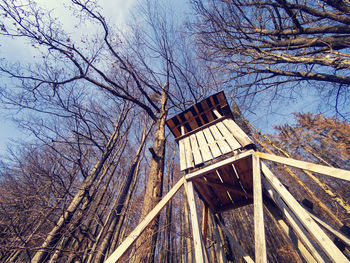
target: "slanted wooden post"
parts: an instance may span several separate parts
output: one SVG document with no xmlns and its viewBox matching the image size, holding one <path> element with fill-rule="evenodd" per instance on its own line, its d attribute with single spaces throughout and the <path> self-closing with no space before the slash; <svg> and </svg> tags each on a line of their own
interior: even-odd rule
<svg viewBox="0 0 350 263">
<path fill-rule="evenodd" d="M 318 243 L 333 263 L 349 262 L 342 252 L 339 250 L 331 240 L 322 230 L 316 223 L 302 207 L 282 184 L 278 179 L 269 169 L 263 162 L 262 165 L 262 170 L 265 177 L 274 189 L 282 198 L 288 206 L 293 212 L 303 225 Z"/>
<path fill-rule="evenodd" d="M 208 262 L 206 255 L 206 251 L 205 251 L 202 237 L 201 230 L 196 209 L 193 184 L 191 181 L 186 181 L 184 185 L 190 209 L 191 220 L 192 226 L 193 235 L 193 239 L 195 251 L 195 259 L 197 263 L 204 263 Z"/>
<path fill-rule="evenodd" d="M 262 159 L 264 159 L 279 163 L 298 168 L 321 174 L 326 175 L 340 179 L 350 181 L 350 171 L 349 171 L 342 169 L 325 166 L 303 161 L 297 160 L 290 158 L 282 157 L 270 154 L 260 152 L 256 152 L 257 155 Z"/>
<path fill-rule="evenodd" d="M 267 192 L 269 196 L 279 208 L 295 232 L 305 245 L 311 253 L 313 257 L 311 258 L 308 252 L 304 250 L 303 246 L 299 241 L 296 245 L 300 250 L 307 262 L 315 262 L 312 260 L 316 260 L 320 263 L 327 262 L 327 259 L 317 245 L 312 239 L 307 231 L 293 213 L 283 201 L 281 198 L 272 187 L 268 181 L 264 178 L 262 178 L 263 185 Z"/>
<path fill-rule="evenodd" d="M 152 221 L 160 212 L 172 198 L 178 191 L 184 183 L 186 178 L 182 177 L 176 184 L 150 212 L 142 221 L 129 235 L 123 242 L 109 257 L 105 262 L 106 263 L 114 263 L 118 261 L 119 259 L 142 233 L 146 228 Z"/>
<path fill-rule="evenodd" d="M 264 199 L 264 204 L 265 206 L 270 212 L 280 226 L 280 227 L 290 239 L 294 245 L 295 246 L 306 261 L 308 263 L 321 263 L 325 261 L 321 260 L 323 261 L 316 261 L 315 259 L 307 249 L 291 228 L 285 221 L 280 213 L 281 212 L 282 212 L 276 205 L 273 201 L 268 200 Z"/>
<path fill-rule="evenodd" d="M 252 158 L 253 180 L 253 188 L 254 210 L 254 225 L 255 247 L 255 262 L 260 263 L 267 263 L 266 247 L 265 234 L 264 225 L 263 210 L 262 187 L 261 181 L 260 164 L 260 159 L 256 154 L 252 154 Z"/>
</svg>

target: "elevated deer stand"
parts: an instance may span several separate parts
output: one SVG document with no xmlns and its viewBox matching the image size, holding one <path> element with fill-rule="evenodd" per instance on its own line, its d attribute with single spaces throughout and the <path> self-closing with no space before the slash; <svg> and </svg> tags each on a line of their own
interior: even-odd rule
<svg viewBox="0 0 350 263">
<path fill-rule="evenodd" d="M 292 233 L 297 236 L 296 246 L 307 262 L 349 262 L 344 255 L 334 244 L 312 217 L 294 198 L 271 171 L 260 159 L 264 159 L 314 172 L 323 174 L 350 181 L 350 171 L 323 166 L 255 151 L 255 146 L 251 140 L 233 120 L 227 101 L 223 92 L 219 92 L 200 102 L 166 122 L 174 135 L 179 145 L 180 155 L 180 167 L 185 174 L 113 253 L 105 262 L 109 263 L 116 262 L 126 251 L 161 210 L 172 198 L 180 188 L 184 186 L 190 209 L 196 262 L 208 262 L 207 254 L 202 235 L 196 208 L 194 190 L 204 203 L 205 209 L 209 208 L 212 215 L 254 203 L 254 220 L 255 258 L 256 262 L 267 262 L 263 212 L 263 187 L 270 200 L 265 205 L 274 215 L 275 209 L 280 210 L 294 231 L 290 231 L 289 227 L 280 217 L 278 221 L 289 236 Z M 230 240 L 231 245 L 235 246 L 246 262 L 254 262 L 224 226 L 219 222 L 220 226 Z M 344 242 L 350 246 L 350 240 L 332 227 L 333 232 Z M 206 228 L 208 213 L 205 211 L 203 221 L 203 233 L 206 234 Z M 222 252 L 217 262 L 227 262 Z M 323 222 L 327 228 L 332 228 L 327 223 Z"/>
</svg>

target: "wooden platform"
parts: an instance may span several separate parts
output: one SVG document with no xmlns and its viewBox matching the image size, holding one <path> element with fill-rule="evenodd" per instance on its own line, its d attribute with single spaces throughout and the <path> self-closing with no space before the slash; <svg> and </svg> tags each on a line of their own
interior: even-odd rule
<svg viewBox="0 0 350 263">
<path fill-rule="evenodd" d="M 188 180 L 192 180 L 195 188 L 199 196 L 210 209 L 215 212 L 222 212 L 231 209 L 233 209 L 253 203 L 253 187 L 252 164 L 252 151 L 247 152 L 233 157 L 217 163 L 204 169 L 198 171 L 187 175 Z"/>
<path fill-rule="evenodd" d="M 227 101 L 223 92 L 219 92 L 196 104 L 190 108 L 168 120 L 167 124 L 174 135 L 179 145 L 180 155 L 180 169 L 183 171 L 196 167 L 206 165 L 206 162 L 211 161 L 225 154 L 245 149 L 254 148 L 253 142 L 251 140 L 234 121 L 229 107 Z"/>
</svg>

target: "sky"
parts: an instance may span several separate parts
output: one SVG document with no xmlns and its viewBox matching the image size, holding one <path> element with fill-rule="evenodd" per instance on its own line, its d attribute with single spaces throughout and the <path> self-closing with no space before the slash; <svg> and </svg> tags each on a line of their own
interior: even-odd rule
<svg viewBox="0 0 350 263">
<path fill-rule="evenodd" d="M 98 0 L 99 4 L 103 9 L 103 15 L 107 18 L 109 22 L 113 23 L 122 28 L 124 24 L 130 16 L 130 12 L 138 0 Z M 0 109 L 0 120 L 1 124 L 0 135 L 0 158 L 5 155 L 8 147 L 11 141 L 19 139 L 25 141 L 28 135 L 22 133 L 15 123 L 11 121 L 16 112 L 3 110 Z M 0 59 L 5 58 L 9 61 L 19 61 L 23 62 L 32 60 L 34 55 L 31 49 L 28 48 L 28 44 L 21 41 L 16 41 L 0 36 Z M 53 15 L 59 17 L 63 24 L 64 28 L 69 31 L 72 27 L 72 17 L 69 12 L 67 12 L 64 6 L 68 4 L 70 1 L 36 0 L 37 4 L 49 10 L 53 10 Z M 11 81 L 8 79 L 0 75 L 0 85 L 2 86 L 6 85 L 11 87 Z M 85 25 L 81 25 L 76 31 L 79 33 L 83 34 L 89 30 L 83 26 Z"/>
<path fill-rule="evenodd" d="M 287 123 L 292 123 L 293 119 L 291 113 L 295 111 L 294 109 L 303 109 L 303 112 L 314 111 L 319 103 L 312 94 L 302 94 L 299 100 L 286 104 L 283 102 L 263 105 L 259 104 L 259 111 L 246 115 L 249 121 L 266 133 L 273 133 L 273 126 Z M 99 0 L 98 2 L 103 9 L 102 13 L 110 23 L 116 24 L 119 28 L 124 29 L 123 24 L 130 20 L 132 9 L 137 5 L 137 0 Z M 60 18 L 64 28 L 68 31 L 75 30 L 77 38 L 91 30 L 82 24 L 77 28 L 72 27 L 77 21 L 72 20 L 72 17 L 63 6 L 68 5 L 69 1 L 36 0 L 36 2 L 45 8 L 53 11 L 53 15 Z M 1 123 L 0 136 L 0 156 L 5 155 L 7 147 L 11 140 L 20 138 L 25 140 L 27 135 L 23 135 L 16 125 L 11 120 L 15 113 L 3 110 L 0 110 L 0 119 Z M 0 59 L 4 57 L 10 61 L 30 61 L 34 55 L 30 50 L 26 44 L 21 41 L 15 41 L 0 37 Z M 175 9 L 184 11 L 180 16 L 191 11 L 187 8 L 183 8 L 185 0 L 177 1 Z M 0 76 L 1 85 L 10 85 L 10 81 Z"/>
</svg>

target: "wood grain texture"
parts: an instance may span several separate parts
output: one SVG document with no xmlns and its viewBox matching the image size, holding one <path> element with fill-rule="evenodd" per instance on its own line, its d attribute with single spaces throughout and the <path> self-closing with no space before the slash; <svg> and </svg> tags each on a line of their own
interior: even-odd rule
<svg viewBox="0 0 350 263">
<path fill-rule="evenodd" d="M 140 235 L 145 229 L 150 222 L 154 219 L 165 206 L 178 191 L 184 183 L 186 178 L 182 177 L 176 184 L 151 211 L 142 221 L 130 234 L 123 242 L 110 256 L 105 262 L 106 263 L 114 263 L 118 261 L 119 259 L 127 250 Z"/>
<path fill-rule="evenodd" d="M 282 157 L 270 154 L 259 152 L 257 152 L 258 156 L 263 159 L 269 160 L 275 162 L 284 164 L 298 168 L 321 174 L 327 175 L 336 178 L 350 181 L 350 171 L 336 168 L 329 167 L 308 162 L 297 160 L 290 158 Z"/>
<path fill-rule="evenodd" d="M 342 252 L 339 250 L 331 240 L 308 214 L 282 184 L 278 179 L 268 168 L 263 162 L 262 165 L 262 170 L 265 177 L 274 189 L 281 197 L 291 210 L 292 210 L 294 214 L 322 248 L 332 262 L 337 263 L 342 263 L 349 262 Z"/>
<path fill-rule="evenodd" d="M 253 179 L 253 185 L 254 207 L 254 226 L 255 248 L 255 261 L 258 263 L 267 263 L 266 245 L 264 223 L 263 209 L 262 188 L 261 180 L 260 165 L 260 161 L 259 157 L 255 154 L 252 155 Z"/>
</svg>

